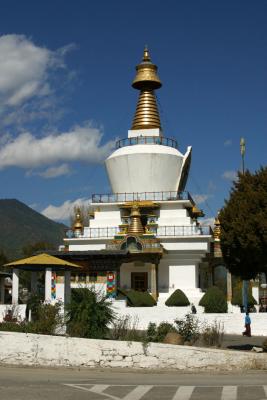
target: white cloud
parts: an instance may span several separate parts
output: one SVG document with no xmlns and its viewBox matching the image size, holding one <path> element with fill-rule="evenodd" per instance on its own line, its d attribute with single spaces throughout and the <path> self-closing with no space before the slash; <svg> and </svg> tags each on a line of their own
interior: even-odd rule
<svg viewBox="0 0 267 400">
<path fill-rule="evenodd" d="M 15 106 L 20 104 L 27 99 L 36 95 L 44 95 L 50 92 L 50 88 L 47 79 L 47 70 L 54 64 L 55 53 L 45 48 L 39 47 L 22 35 L 10 34 L 12 35 L 5 35 L 0 37 L 0 106 Z"/>
<path fill-rule="evenodd" d="M 65 58 L 69 52 L 73 50 L 76 46 L 73 44 L 69 44 L 54 51 L 37 45 L 30 39 L 23 35 L 10 34 L 0 36 L 0 126 L 7 126 L 17 125 L 21 131 L 22 124 L 31 123 L 35 120 L 46 120 L 50 122 L 57 121 L 59 117 L 63 115 L 63 109 L 60 108 L 60 104 L 64 102 L 64 93 L 69 89 L 71 84 L 76 77 L 75 71 L 69 71 L 65 63 Z"/>
<path fill-rule="evenodd" d="M 235 181 L 237 178 L 237 172 L 232 170 L 227 170 L 229 171 L 225 171 L 222 175 L 222 178 L 226 180 Z"/>
<path fill-rule="evenodd" d="M 232 141 L 233 140 L 229 139 L 225 141 L 224 144 L 225 147 L 228 147 L 232 145 Z"/>
<path fill-rule="evenodd" d="M 214 225 L 214 218 L 208 217 L 209 218 L 205 218 L 200 221 L 200 224 L 203 226 L 209 226 L 213 227 Z"/>
<path fill-rule="evenodd" d="M 65 201 L 64 203 L 58 206 L 50 205 L 45 208 L 41 213 L 45 216 L 53 220 L 68 220 L 73 212 L 74 207 L 77 206 L 88 206 L 89 204 L 89 199 L 81 198 L 73 201 L 69 200 Z"/>
<path fill-rule="evenodd" d="M 71 174 L 71 170 L 68 164 L 62 164 L 60 165 L 55 167 L 51 167 L 42 172 L 39 173 L 40 176 L 48 179 L 50 178 L 54 178 L 65 175 L 69 175 Z"/>
<path fill-rule="evenodd" d="M 33 170 L 27 171 L 26 176 L 30 176 L 37 175 L 47 179 L 61 177 L 59 176 L 69 175 L 73 172 L 72 171 L 68 164 L 65 163 L 58 166 L 50 167 L 46 169 L 43 171 L 31 171 Z"/>
<path fill-rule="evenodd" d="M 100 144 L 103 134 L 98 128 L 94 128 L 89 122 L 82 126 L 76 126 L 68 132 L 55 134 L 51 134 L 41 138 L 34 137 L 31 133 L 25 132 L 4 144 L 0 149 L 0 169 L 13 166 L 25 168 L 36 168 L 41 166 L 54 164 L 60 162 L 83 161 L 83 162 L 96 163 L 101 162 L 111 151 L 114 145 L 114 141 L 110 141 L 102 145 Z"/>
<path fill-rule="evenodd" d="M 194 201 L 198 204 L 206 203 L 204 202 L 211 196 L 207 194 L 194 194 L 193 197 Z"/>
</svg>

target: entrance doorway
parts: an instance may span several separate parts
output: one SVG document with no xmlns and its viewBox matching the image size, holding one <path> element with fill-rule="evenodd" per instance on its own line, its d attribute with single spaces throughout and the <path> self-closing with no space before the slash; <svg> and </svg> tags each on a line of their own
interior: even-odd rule
<svg viewBox="0 0 267 400">
<path fill-rule="evenodd" d="M 145 292 L 148 288 L 148 273 L 146 272 L 132 272 L 131 275 L 131 287 L 133 290 Z"/>
</svg>

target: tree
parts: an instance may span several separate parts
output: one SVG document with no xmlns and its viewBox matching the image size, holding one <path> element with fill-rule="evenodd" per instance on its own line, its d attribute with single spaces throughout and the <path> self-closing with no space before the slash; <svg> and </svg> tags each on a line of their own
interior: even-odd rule
<svg viewBox="0 0 267 400">
<path fill-rule="evenodd" d="M 45 252 L 49 250 L 55 250 L 55 246 L 53 244 L 45 242 L 46 241 L 38 241 L 40 242 L 32 243 L 28 244 L 24 246 L 22 250 L 25 257 L 29 257 L 33 255 L 38 252 Z"/>
<path fill-rule="evenodd" d="M 0 267 L 7 263 L 8 263 L 8 259 L 5 254 L 3 250 L 0 250 Z"/>
<path fill-rule="evenodd" d="M 247 171 L 243 174 L 238 173 L 238 179 L 234 184 L 231 190 L 229 200 L 225 201 L 225 204 L 220 213 L 221 231 L 221 246 L 223 257 L 227 267 L 233 275 L 239 276 L 244 280 L 254 279 L 258 273 L 267 271 L 267 173 L 267 167 L 258 170 L 253 174 Z"/>
</svg>

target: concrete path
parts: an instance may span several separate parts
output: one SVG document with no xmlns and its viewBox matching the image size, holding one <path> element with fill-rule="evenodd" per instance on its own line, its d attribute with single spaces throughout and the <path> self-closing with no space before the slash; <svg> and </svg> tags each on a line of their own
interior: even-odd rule
<svg viewBox="0 0 267 400">
<path fill-rule="evenodd" d="M 251 350 L 252 347 L 256 346 L 261 347 L 261 346 L 263 342 L 267 337 L 260 336 L 256 336 L 248 337 L 240 335 L 235 335 L 225 334 L 223 339 L 222 348 L 226 348 L 240 350 Z"/>
</svg>

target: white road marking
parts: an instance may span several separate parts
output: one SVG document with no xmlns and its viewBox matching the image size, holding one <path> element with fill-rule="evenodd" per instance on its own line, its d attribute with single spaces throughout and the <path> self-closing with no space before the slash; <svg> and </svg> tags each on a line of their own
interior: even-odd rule
<svg viewBox="0 0 267 400">
<path fill-rule="evenodd" d="M 158 384 L 154 385 L 130 385 L 124 384 L 120 385 L 116 384 L 98 384 L 92 385 L 92 383 L 70 384 L 65 383 L 64 386 L 66 386 L 92 393 L 96 393 L 102 396 L 106 399 L 117 400 L 141 400 L 145 394 L 149 392 L 152 388 L 163 387 L 176 387 L 177 391 L 172 398 L 172 400 L 190 400 L 193 392 L 196 387 L 206 388 L 213 387 L 221 387 L 222 389 L 220 400 L 237 400 L 238 386 L 188 386 L 166 385 L 162 385 Z M 134 388 L 123 398 L 103 392 L 110 387 L 125 387 Z M 257 385 L 257 387 L 262 387 L 264 391 L 266 398 L 260 400 L 267 400 L 267 385 Z"/>
<path fill-rule="evenodd" d="M 95 385 L 89 389 L 92 392 L 100 394 L 111 385 L 104 385 L 98 384 L 96 385 Z"/>
<path fill-rule="evenodd" d="M 194 390 L 195 386 L 180 386 L 177 390 L 175 394 L 172 399 L 173 400 L 189 400 Z"/>
<path fill-rule="evenodd" d="M 139 400 L 154 386 L 152 385 L 140 385 L 138 386 L 124 397 L 122 400 Z"/>
<path fill-rule="evenodd" d="M 221 399 L 222 400 L 236 400 L 237 398 L 237 386 L 223 386 L 222 390 Z"/>
</svg>

